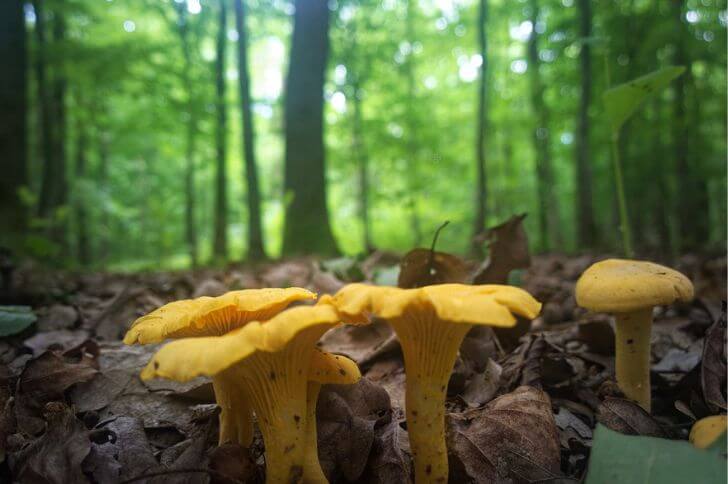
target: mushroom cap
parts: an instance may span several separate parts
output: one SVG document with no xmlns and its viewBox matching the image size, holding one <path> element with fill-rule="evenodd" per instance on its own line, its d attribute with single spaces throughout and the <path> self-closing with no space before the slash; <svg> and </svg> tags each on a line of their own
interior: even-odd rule
<svg viewBox="0 0 728 484">
<path fill-rule="evenodd" d="M 322 384 L 352 384 L 358 382 L 361 378 L 361 374 L 358 366 L 354 361 L 344 356 L 326 352 L 316 348 L 311 357 L 311 363 L 307 380 Z"/>
<path fill-rule="evenodd" d="M 165 305 L 138 319 L 134 322 L 124 338 L 126 344 L 138 343 L 142 344 L 157 343 L 169 338 L 178 338 L 221 335 L 240 327 L 252 321 L 265 321 L 296 301 L 316 299 L 316 294 L 301 288 L 292 288 L 273 288 L 232 291 L 218 297 L 205 297 L 176 301 Z"/>
<path fill-rule="evenodd" d="M 511 327 L 517 322 L 512 313 L 531 319 L 537 316 L 542 305 L 523 289 L 504 285 L 483 285 L 443 284 L 411 289 L 373 286 L 362 284 L 351 284 L 341 289 L 332 299 L 344 321 L 366 315 L 373 314 L 384 319 L 392 319 L 417 310 L 434 310 L 439 319 L 453 323 L 476 324 L 500 327 Z"/>
<path fill-rule="evenodd" d="M 679 301 L 686 302 L 692 300 L 694 293 L 693 285 L 688 278 L 679 272 L 659 264 L 643 261 L 616 259 L 608 259 L 592 265 L 583 273 L 577 282 L 575 291 L 577 304 L 587 309 L 599 312 L 622 313 L 664 305 Z"/>
<path fill-rule="evenodd" d="M 185 382 L 202 375 L 213 376 L 258 352 L 278 352 L 305 330 L 323 326 L 327 329 L 338 324 L 340 319 L 335 309 L 327 304 L 315 306 L 298 306 L 284 311 L 264 323 L 253 321 L 240 328 L 223 335 L 180 339 L 167 344 L 155 354 L 141 373 L 142 380 L 160 377 Z"/>
<path fill-rule="evenodd" d="M 728 431 L 728 421 L 725 415 L 713 415 L 699 420 L 692 426 L 689 436 L 689 441 L 696 447 L 702 449 L 707 448 Z"/>
</svg>

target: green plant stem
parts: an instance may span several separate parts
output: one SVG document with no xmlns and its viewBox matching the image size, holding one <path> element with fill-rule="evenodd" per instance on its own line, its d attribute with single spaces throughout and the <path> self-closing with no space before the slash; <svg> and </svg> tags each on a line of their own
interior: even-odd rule
<svg viewBox="0 0 728 484">
<path fill-rule="evenodd" d="M 620 230 L 622 238 L 623 248 L 626 258 L 634 258 L 631 240 L 631 232 L 625 194 L 621 164 L 618 146 L 619 136 L 619 132 L 614 132 L 611 138 L 612 160 L 613 160 L 619 212 L 620 224 Z"/>
</svg>

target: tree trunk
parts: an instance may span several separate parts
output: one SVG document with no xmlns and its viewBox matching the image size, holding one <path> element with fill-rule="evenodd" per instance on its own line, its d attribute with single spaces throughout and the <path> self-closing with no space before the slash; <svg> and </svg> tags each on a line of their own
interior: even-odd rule
<svg viewBox="0 0 728 484">
<path fill-rule="evenodd" d="M 360 49 L 358 38 L 357 19 L 351 19 L 348 35 L 351 42 L 347 45 L 346 58 L 348 71 L 346 76 L 351 79 L 352 94 L 351 98 L 352 108 L 352 152 L 356 162 L 358 185 L 358 209 L 362 227 L 362 240 L 364 253 L 370 253 L 375 250 L 372 242 L 369 212 L 369 162 L 367 150 L 364 141 L 362 113 L 362 98 L 363 94 L 362 85 L 369 67 L 365 55 Z M 366 15 L 363 11 L 359 15 Z"/>
<path fill-rule="evenodd" d="M 74 178 L 74 200 L 76 220 L 77 257 L 79 262 L 82 267 L 88 267 L 91 261 L 88 227 L 88 219 L 86 207 L 88 201 L 85 196 L 84 189 L 84 183 L 86 179 L 87 171 L 87 138 L 86 127 L 82 119 L 79 118 L 76 127 L 77 135 L 76 160 Z M 78 104 L 76 109 L 80 110 Z"/>
<path fill-rule="evenodd" d="M 338 252 L 330 227 L 326 199 L 325 160 L 323 137 L 323 88 L 329 48 L 328 28 L 329 20 L 329 9 L 325 0 L 296 0 L 289 68 L 286 84 L 285 111 L 285 180 L 284 184 L 287 202 L 283 247 L 283 254 L 299 254 L 314 253 L 331 255 Z"/>
<path fill-rule="evenodd" d="M 198 260 L 197 224 L 195 218 L 196 203 L 195 178 L 195 164 L 197 129 L 197 115 L 194 100 L 194 87 L 191 75 L 192 60 L 191 56 L 189 34 L 189 19 L 185 4 L 175 3 L 178 14 L 179 33 L 182 46 L 183 62 L 182 78 L 187 97 L 187 126 L 185 156 L 185 173 L 184 177 L 185 193 L 185 237 L 192 267 L 198 267 Z"/>
<path fill-rule="evenodd" d="M 3 158 L 3 172 L 0 178 L 0 246 L 15 249 L 21 248 L 26 222 L 25 208 L 18 195 L 18 190 L 27 184 L 26 133 L 26 46 L 23 2 L 19 0 L 4 0 L 0 5 L 0 57 L 3 61 L 3 73 L 0 77 L 0 152 Z"/>
<path fill-rule="evenodd" d="M 420 176 L 418 168 L 419 159 L 418 141 L 415 116 L 416 88 L 414 56 L 411 46 L 404 65 L 407 86 L 406 109 L 406 142 L 407 150 L 406 157 L 408 168 L 407 178 L 409 185 L 407 200 L 410 212 L 410 224 L 414 240 L 412 245 L 417 248 L 422 242 L 423 237 L 418 208 L 418 200 L 420 191 L 418 182 Z M 414 0 L 407 0 L 406 10 L 405 35 L 407 42 L 412 46 L 415 38 L 414 27 L 414 15 L 415 11 Z"/>
<path fill-rule="evenodd" d="M 255 136 L 251 103 L 247 53 L 248 49 L 248 40 L 245 5 L 243 0 L 235 0 L 236 26 L 238 33 L 238 54 L 239 86 L 241 102 L 241 110 L 243 133 L 243 154 L 245 169 L 244 177 L 247 189 L 248 229 L 248 260 L 254 260 L 266 259 L 261 218 L 261 205 L 256 162 L 255 157 Z"/>
<path fill-rule="evenodd" d="M 109 187 L 109 145 L 110 141 L 108 132 L 106 122 L 97 123 L 97 138 L 96 140 L 99 160 L 98 179 L 98 188 L 103 195 L 104 199 L 99 208 L 100 212 L 101 227 L 99 231 L 98 240 L 98 249 L 97 262 L 101 267 L 105 267 L 109 260 L 112 223 L 109 216 L 108 209 L 111 195 Z M 107 113 L 107 108 L 102 104 L 100 111 L 100 116 L 106 117 Z"/>
<path fill-rule="evenodd" d="M 359 211 L 362 224 L 362 240 L 365 253 L 371 253 L 374 249 L 371 236 L 368 195 L 369 189 L 368 156 L 363 141 L 363 136 L 361 106 L 361 89 L 358 77 L 356 77 L 352 85 L 354 94 L 352 99 L 353 111 L 352 138 L 353 151 L 357 161 L 357 166 L 359 186 Z M 354 76 L 358 76 L 360 74 L 355 72 Z"/>
<path fill-rule="evenodd" d="M 488 122 L 487 117 L 487 78 L 488 60 L 487 37 L 488 5 L 488 0 L 480 0 L 477 26 L 479 49 L 482 60 L 479 79 L 476 142 L 476 160 L 477 176 L 472 244 L 472 249 L 475 254 L 482 254 L 482 244 L 480 235 L 485 231 L 485 220 L 487 209 L 486 147 L 486 131 Z"/>
<path fill-rule="evenodd" d="M 52 206 L 55 209 L 66 206 L 68 201 L 67 159 L 66 150 L 67 125 L 66 114 L 66 100 L 67 82 L 65 70 L 62 60 L 54 70 L 51 88 L 52 144 L 53 156 L 56 162 L 54 178 L 51 182 L 55 185 Z M 64 249 L 68 247 L 68 235 L 67 231 L 68 225 L 66 216 L 61 215 L 60 217 L 54 217 L 50 234 L 52 240 Z M 56 46 L 61 45 L 65 40 L 65 32 L 66 28 L 65 19 L 59 8 L 53 12 L 53 41 Z"/>
<path fill-rule="evenodd" d="M 37 102 L 40 110 L 39 139 L 42 149 L 42 166 L 41 183 L 38 206 L 38 215 L 43 218 L 49 217 L 54 207 L 55 199 L 55 181 L 57 177 L 57 164 L 54 154 L 52 138 L 52 118 L 50 97 L 48 91 L 46 51 L 47 51 L 46 28 L 46 20 L 44 12 L 43 0 L 34 0 L 33 4 L 36 17 L 35 28 L 36 52 L 34 64 L 37 90 Z"/>
<path fill-rule="evenodd" d="M 550 149 L 549 114 L 544 98 L 545 90 L 539 71 L 538 35 L 536 26 L 539 16 L 539 9 L 537 0 L 531 0 L 531 21 L 533 29 L 528 42 L 528 67 L 530 86 L 531 106 L 537 122 L 533 135 L 533 145 L 536 158 L 537 188 L 539 204 L 539 229 L 541 246 L 541 250 L 549 250 L 552 242 L 559 246 L 559 219 L 558 208 L 555 197 L 555 190 Z"/>
<path fill-rule="evenodd" d="M 579 248 L 592 248 L 596 239 L 592 194 L 592 172 L 590 156 L 590 130 L 589 109 L 591 98 L 591 86 L 592 82 L 591 67 L 591 50 L 589 40 L 591 36 L 592 19 L 591 0 L 578 0 L 580 35 L 582 41 L 580 55 L 580 64 L 581 74 L 580 78 L 581 90 L 581 95 L 577 120 L 577 131 L 575 147 L 577 179 L 576 178 L 577 200 L 576 210 L 577 214 L 577 237 Z"/>
<path fill-rule="evenodd" d="M 216 108 L 217 120 L 215 145 L 216 149 L 215 205 L 214 220 L 214 240 L 213 255 L 218 262 L 225 261 L 227 257 L 227 205 L 226 152 L 226 128 L 227 120 L 225 90 L 225 62 L 227 37 L 227 0 L 219 0 L 219 28 L 216 48 L 217 54 L 215 67 L 216 77 Z"/>
<path fill-rule="evenodd" d="M 700 181 L 700 169 L 697 163 L 698 159 L 690 159 L 690 128 L 687 117 L 687 104 L 686 99 L 687 91 L 692 80 L 691 69 L 691 60 L 688 55 L 686 41 L 688 34 L 683 18 L 684 0 L 672 0 L 672 16 L 675 22 L 674 31 L 674 64 L 687 67 L 685 73 L 674 81 L 675 94 L 673 100 L 673 138 L 678 189 L 678 193 L 685 195 L 682 201 L 677 207 L 680 239 L 679 248 L 683 251 L 696 249 L 706 242 L 707 234 L 707 229 L 705 208 L 698 198 L 704 195 L 705 188 Z"/>
</svg>

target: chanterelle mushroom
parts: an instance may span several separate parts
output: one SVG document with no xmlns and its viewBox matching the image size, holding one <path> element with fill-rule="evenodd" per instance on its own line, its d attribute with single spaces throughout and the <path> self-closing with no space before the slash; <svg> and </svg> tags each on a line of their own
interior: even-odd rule
<svg viewBox="0 0 728 484">
<path fill-rule="evenodd" d="M 231 394 L 247 396 L 257 416 L 266 449 L 266 483 L 285 483 L 300 482 L 304 477 L 308 444 L 306 436 L 308 428 L 307 383 L 310 377 L 314 380 L 328 376 L 316 376 L 316 370 L 328 371 L 333 365 L 328 359 L 336 360 L 336 356 L 316 352 L 315 343 L 324 332 L 338 324 L 340 319 L 335 309 L 330 305 L 292 307 L 263 323 L 253 322 L 222 336 L 187 338 L 169 343 L 158 351 L 141 374 L 142 379 L 161 377 L 184 382 L 201 375 L 215 377 Z M 234 400 L 230 412 L 237 413 Z"/>
<path fill-rule="evenodd" d="M 617 383 L 626 396 L 640 404 L 647 411 L 651 411 L 650 365 L 650 345 L 653 307 L 670 304 L 676 301 L 690 301 L 693 297 L 693 285 L 684 275 L 672 269 L 651 262 L 616 259 L 609 259 L 594 264 L 587 269 L 578 280 L 575 292 L 577 304 L 592 311 L 611 313 L 615 315 L 616 327 L 615 361 Z"/>
<path fill-rule="evenodd" d="M 721 437 L 725 439 L 725 435 L 728 428 L 728 423 L 726 415 L 712 415 L 696 421 L 691 430 L 689 436 L 689 441 L 697 448 L 704 449 L 708 447 Z"/>
<path fill-rule="evenodd" d="M 344 319 L 355 319 L 364 314 L 372 314 L 388 321 L 399 337 L 405 361 L 407 425 L 415 464 L 415 477 L 417 482 L 447 482 L 448 466 L 444 421 L 446 388 L 462 339 L 473 325 L 486 325 L 509 328 L 517 323 L 513 313 L 532 319 L 540 312 L 540 303 L 525 291 L 514 287 L 498 285 L 480 285 L 444 284 L 412 289 L 404 289 L 353 284 L 341 289 L 332 299 Z"/>
<path fill-rule="evenodd" d="M 277 314 L 295 301 L 315 299 L 317 295 L 303 288 L 281 288 L 254 289 L 233 291 L 218 297 L 202 297 L 194 299 L 176 301 L 165 305 L 136 320 L 127 333 L 124 339 L 125 344 L 146 344 L 159 343 L 166 339 L 223 335 L 252 321 L 264 321 Z M 216 399 L 221 409 L 219 443 L 232 442 L 248 447 L 252 441 L 253 435 L 252 414 L 245 396 L 228 387 L 219 379 L 213 376 L 212 380 Z"/>
<path fill-rule="evenodd" d="M 304 467 L 304 481 L 308 484 L 324 484 L 328 483 L 319 462 L 317 448 L 316 406 L 322 384 L 353 384 L 359 381 L 361 377 L 360 371 L 355 362 L 343 356 L 324 352 L 316 348 L 313 354 L 308 376 L 307 401 L 307 430 L 306 459 Z"/>
</svg>

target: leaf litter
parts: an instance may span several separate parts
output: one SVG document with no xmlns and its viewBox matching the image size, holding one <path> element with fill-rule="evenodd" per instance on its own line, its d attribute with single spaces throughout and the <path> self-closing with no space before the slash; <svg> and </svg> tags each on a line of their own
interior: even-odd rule
<svg viewBox="0 0 728 484">
<path fill-rule="evenodd" d="M 256 267 L 232 266 L 225 269 L 126 275 L 105 273 L 80 275 L 44 271 L 36 267 L 17 269 L 10 305 L 31 305 L 36 322 L 0 342 L 0 481 L 77 483 L 166 482 L 263 482 L 265 458 L 259 433 L 249 449 L 234 445 L 217 446 L 217 409 L 209 380 L 202 377 L 184 384 L 167 381 L 141 382 L 139 372 L 157 347 L 123 345 L 119 340 L 135 318 L 171 300 L 244 288 L 298 286 L 327 294 L 354 280 L 414 287 L 438 282 L 519 283 L 545 304 L 540 318 L 510 334 L 477 327 L 466 336 L 448 386 L 447 436 L 451 482 L 576 482 L 585 478 L 597 425 L 628 435 L 684 440 L 695 419 L 726 412 L 726 328 L 724 295 L 726 260 L 691 255 L 681 258 L 675 266 L 694 281 L 698 297 L 694 303 L 656 312 L 652 351 L 653 415 L 623 397 L 614 383 L 613 332 L 608 316 L 587 313 L 576 306 L 573 295 L 575 281 L 584 269 L 604 256 L 529 255 L 520 215 L 485 233 L 490 256 L 482 262 L 467 260 L 429 248 L 416 248 L 402 258 L 380 250 L 364 258 L 323 261 L 307 258 L 267 263 Z M 405 374 L 398 339 L 382 321 L 364 327 L 346 326 L 328 332 L 319 343 L 325 350 L 343 354 L 357 361 L 365 378 L 353 386 L 325 385 L 320 393 L 317 415 L 320 462 L 330 482 L 401 483 L 414 478 L 404 411 Z"/>
</svg>

